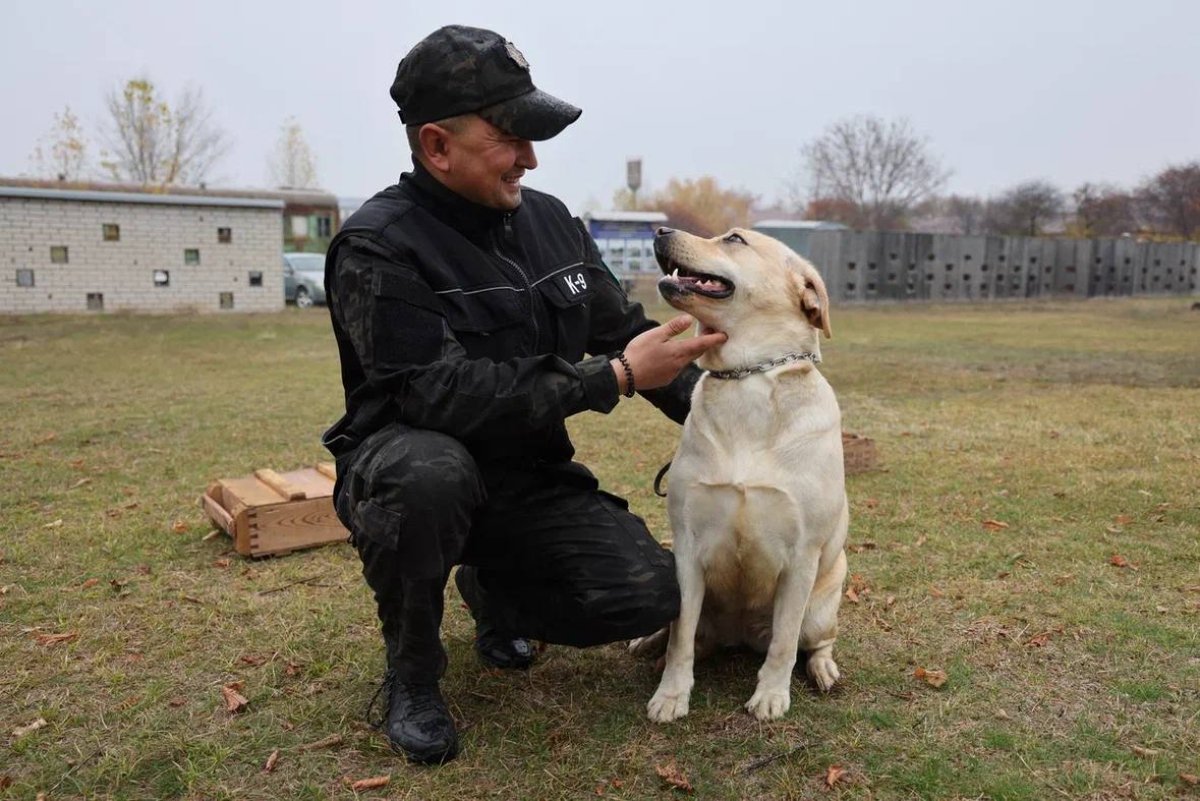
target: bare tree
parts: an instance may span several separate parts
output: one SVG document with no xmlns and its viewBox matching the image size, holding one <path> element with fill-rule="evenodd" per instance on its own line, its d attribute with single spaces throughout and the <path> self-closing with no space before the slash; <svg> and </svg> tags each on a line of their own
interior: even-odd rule
<svg viewBox="0 0 1200 801">
<path fill-rule="evenodd" d="M 629 189 L 618 190 L 614 196 L 614 204 L 617 208 L 661 211 L 667 215 L 669 225 L 706 237 L 714 236 L 732 227 L 749 225 L 752 211 L 757 198 L 752 194 L 731 189 L 723 189 L 712 176 L 703 176 L 697 179 L 671 179 L 666 188 L 638 199 L 635 204 Z"/>
<path fill-rule="evenodd" d="M 1200 160 L 1189 163 L 1168 167 L 1146 182 L 1138 192 L 1138 197 L 1153 222 L 1160 232 L 1188 239 L 1200 234 Z"/>
<path fill-rule="evenodd" d="M 68 105 L 61 114 L 56 112 L 51 129 L 39 141 L 29 159 L 34 176 L 62 181 L 77 181 L 83 179 L 90 168 L 87 140 L 79 121 Z"/>
<path fill-rule="evenodd" d="M 894 120 L 890 123 L 873 116 L 856 116 L 833 123 L 820 137 L 805 145 L 802 151 L 809 175 L 812 197 L 849 203 L 857 209 L 859 227 L 886 229 L 902 226 L 906 217 L 915 205 L 933 195 L 944 185 L 950 174 L 929 151 L 927 140 L 915 133 L 907 120 Z"/>
<path fill-rule="evenodd" d="M 212 167 L 228 150 L 229 142 L 225 133 L 212 122 L 212 113 L 206 105 L 201 90 L 192 86 L 185 89 L 173 108 L 157 95 L 156 87 L 148 78 L 140 77 L 127 81 L 123 87 L 108 94 L 105 104 L 110 118 L 105 140 L 111 151 L 102 165 L 114 179 L 148 185 L 197 184 L 203 181 Z"/>
<path fill-rule="evenodd" d="M 965 235 L 973 235 L 981 233 L 983 229 L 986 208 L 984 200 L 974 197 L 955 195 L 950 195 L 944 199 L 942 206 L 943 212 L 952 219 L 959 233 Z"/>
<path fill-rule="evenodd" d="M 1061 216 L 1064 206 L 1063 194 L 1047 181 L 1035 180 L 1019 184 L 988 203 L 985 228 L 992 233 L 1035 236 L 1039 235 L 1047 224 Z"/>
<path fill-rule="evenodd" d="M 1084 183 L 1074 190 L 1072 197 L 1075 207 L 1074 219 L 1069 230 L 1072 234 L 1083 237 L 1107 236 L 1114 237 L 1138 230 L 1135 198 L 1128 192 L 1110 184 Z"/>
<path fill-rule="evenodd" d="M 318 185 L 315 158 L 298 121 L 293 117 L 289 117 L 282 126 L 280 136 L 268 165 L 271 180 L 274 185 L 283 188 L 309 188 Z"/>
</svg>

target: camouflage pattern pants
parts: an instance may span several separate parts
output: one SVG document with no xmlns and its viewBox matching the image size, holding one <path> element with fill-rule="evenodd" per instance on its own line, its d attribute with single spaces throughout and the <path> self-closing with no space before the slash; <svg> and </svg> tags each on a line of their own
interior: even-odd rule
<svg viewBox="0 0 1200 801">
<path fill-rule="evenodd" d="M 643 520 L 629 511 L 626 502 L 599 489 L 596 479 L 580 464 L 567 464 L 481 469 L 460 442 L 443 434 L 393 424 L 368 437 L 356 450 L 339 458 L 335 506 L 362 560 L 364 577 L 374 593 L 391 666 L 409 681 L 438 679 L 444 671 L 447 659 L 439 636 L 445 585 L 454 564 L 472 564 L 487 598 L 490 619 L 509 634 L 566 645 L 588 646 L 650 634 L 678 615 L 679 595 L 672 556 L 651 537 Z"/>
</svg>

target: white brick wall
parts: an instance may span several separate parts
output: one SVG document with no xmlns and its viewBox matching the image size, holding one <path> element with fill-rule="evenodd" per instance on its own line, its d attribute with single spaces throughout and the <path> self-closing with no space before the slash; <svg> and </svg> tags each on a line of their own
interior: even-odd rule
<svg viewBox="0 0 1200 801">
<path fill-rule="evenodd" d="M 235 311 L 273 311 L 284 307 L 282 264 L 282 214 L 279 208 L 185 205 L 0 196 L 0 314 L 86 311 L 88 293 L 103 293 L 104 312 L 126 310 L 143 312 L 218 311 L 220 292 L 233 292 Z M 68 264 L 51 263 L 51 246 L 68 246 Z M 103 241 L 103 224 L 120 225 L 120 241 Z M 34 287 L 17 286 L 17 272 L 28 268 L 34 272 Z M 153 278 L 155 270 L 169 271 L 169 286 L 156 288 Z M 186 266 L 184 250 L 194 248 L 200 251 L 200 264 Z M 218 228 L 232 228 L 232 243 L 218 243 Z M 262 272 L 262 287 L 249 286 L 249 272 Z"/>
</svg>

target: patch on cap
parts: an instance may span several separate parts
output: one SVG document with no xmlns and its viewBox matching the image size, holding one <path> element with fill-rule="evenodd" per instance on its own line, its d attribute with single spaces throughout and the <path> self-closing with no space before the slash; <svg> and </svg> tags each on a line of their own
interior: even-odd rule
<svg viewBox="0 0 1200 801">
<path fill-rule="evenodd" d="M 528 71 L 530 67 L 528 62 L 524 56 L 511 41 L 506 40 L 505 45 L 507 54 L 511 60 L 515 63 L 522 69 Z"/>
</svg>

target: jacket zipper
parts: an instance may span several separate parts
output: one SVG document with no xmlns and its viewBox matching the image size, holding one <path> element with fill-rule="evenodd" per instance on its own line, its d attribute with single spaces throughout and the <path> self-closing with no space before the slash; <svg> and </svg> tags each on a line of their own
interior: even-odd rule
<svg viewBox="0 0 1200 801">
<path fill-rule="evenodd" d="M 502 253 L 498 244 L 494 244 L 493 253 L 500 259 L 514 268 L 523 281 L 529 298 L 531 317 L 534 333 L 534 351 L 537 352 L 540 341 L 540 329 L 537 319 L 536 299 L 530 278 L 523 268 L 515 261 Z M 506 213 L 503 217 L 504 238 L 513 239 L 513 230 L 511 224 L 511 213 Z"/>
</svg>

